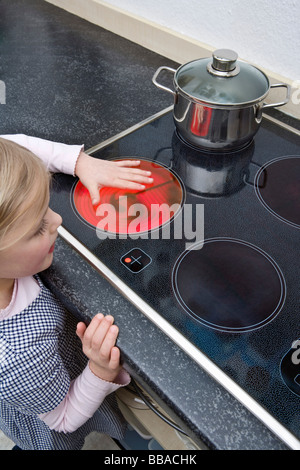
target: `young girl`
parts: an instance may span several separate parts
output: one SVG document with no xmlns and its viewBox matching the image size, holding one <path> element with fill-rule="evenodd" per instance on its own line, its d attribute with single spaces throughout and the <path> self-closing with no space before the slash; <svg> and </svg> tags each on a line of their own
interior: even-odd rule
<svg viewBox="0 0 300 470">
<path fill-rule="evenodd" d="M 137 168 L 139 162 L 109 162 L 95 159 L 85 154 L 81 146 L 69 146 L 22 135 L 0 137 L 0 429 L 22 449 L 34 450 L 81 449 L 87 434 L 94 430 L 107 433 L 119 440 L 122 436 L 124 424 L 112 393 L 119 387 L 127 385 L 130 379 L 126 371 L 120 366 L 120 351 L 115 345 L 118 333 L 113 317 L 99 314 L 94 317 L 88 327 L 81 322 L 77 325 L 74 319 L 42 284 L 37 273 L 49 267 L 52 262 L 57 230 L 62 221 L 61 217 L 49 208 L 49 170 L 77 175 L 90 191 L 91 198 L 95 204 L 99 201 L 99 188 L 104 185 L 136 189 L 143 188 L 145 183 L 151 182 L 150 174 Z"/>
</svg>

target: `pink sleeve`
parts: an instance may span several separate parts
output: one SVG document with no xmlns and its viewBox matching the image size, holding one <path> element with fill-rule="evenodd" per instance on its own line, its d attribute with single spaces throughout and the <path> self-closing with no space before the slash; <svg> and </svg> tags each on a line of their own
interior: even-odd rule
<svg viewBox="0 0 300 470">
<path fill-rule="evenodd" d="M 39 415 L 40 419 L 46 423 L 53 430 L 66 433 L 75 431 L 89 419 L 96 411 L 104 400 L 106 396 L 123 386 L 129 385 L 130 380 L 130 376 L 123 368 L 117 377 L 115 383 L 107 382 L 99 378 L 92 373 L 88 365 L 87 365 L 82 374 L 72 381 L 68 393 L 62 402 L 53 410 L 47 413 Z"/>
<path fill-rule="evenodd" d="M 83 149 L 83 145 L 70 145 L 54 142 L 34 137 L 27 136 L 23 134 L 18 134 L 14 135 L 1 135 L 0 137 L 14 142 L 28 149 L 42 160 L 43 160 L 50 172 L 61 172 L 75 176 L 75 166 L 80 153 Z"/>
</svg>

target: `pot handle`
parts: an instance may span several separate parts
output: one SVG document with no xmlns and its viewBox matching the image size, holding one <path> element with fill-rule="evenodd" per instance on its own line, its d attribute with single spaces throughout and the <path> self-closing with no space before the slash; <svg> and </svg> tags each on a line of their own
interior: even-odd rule
<svg viewBox="0 0 300 470">
<path fill-rule="evenodd" d="M 282 106 L 288 103 L 290 98 L 290 93 L 291 89 L 289 85 L 282 83 L 278 83 L 270 85 L 270 88 L 283 87 L 285 87 L 287 90 L 286 97 L 284 101 L 276 103 L 269 104 L 265 104 L 265 102 L 262 107 L 263 109 L 277 107 Z"/>
<path fill-rule="evenodd" d="M 172 94 L 175 98 L 176 96 L 176 92 L 175 92 L 169 88 L 157 82 L 157 78 L 161 71 L 166 70 L 175 74 L 176 70 L 172 68 L 165 66 L 161 66 L 163 67 L 159 67 L 155 73 L 152 79 L 153 84 L 158 88 L 168 92 Z"/>
</svg>

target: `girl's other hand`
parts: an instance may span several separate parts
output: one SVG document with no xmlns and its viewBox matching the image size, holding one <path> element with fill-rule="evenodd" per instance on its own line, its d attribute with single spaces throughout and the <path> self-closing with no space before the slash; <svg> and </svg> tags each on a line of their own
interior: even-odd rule
<svg viewBox="0 0 300 470">
<path fill-rule="evenodd" d="M 140 160 L 125 160 L 111 161 L 103 160 L 92 157 L 82 151 L 77 162 L 75 172 L 83 184 L 89 191 L 93 205 L 100 203 L 100 197 L 99 190 L 104 186 L 114 187 L 124 189 L 141 190 L 145 189 L 145 184 L 149 184 L 153 182 L 151 176 L 151 172 L 142 170 L 137 168 L 140 164 Z"/>
<path fill-rule="evenodd" d="M 90 324 L 87 327 L 83 322 L 78 323 L 76 332 L 82 343 L 82 349 L 84 353 L 89 359 L 89 365 L 90 369 L 95 375 L 104 380 L 111 382 L 113 382 L 121 370 L 120 359 L 120 350 L 115 345 L 119 330 L 117 326 L 113 324 L 114 318 L 108 314 L 105 318 L 103 314 L 97 314 L 92 320 Z"/>
</svg>

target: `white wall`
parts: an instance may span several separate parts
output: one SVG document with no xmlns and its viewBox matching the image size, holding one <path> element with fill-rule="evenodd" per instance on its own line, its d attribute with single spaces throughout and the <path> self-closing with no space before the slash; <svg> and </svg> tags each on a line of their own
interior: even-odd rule
<svg viewBox="0 0 300 470">
<path fill-rule="evenodd" d="M 236 51 L 241 58 L 289 79 L 294 80 L 300 80 L 300 0 L 158 0 L 105 0 L 105 2 L 156 23 L 215 48 L 230 48 Z"/>
</svg>

